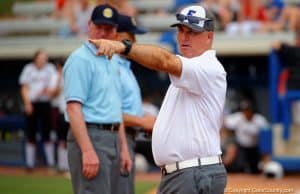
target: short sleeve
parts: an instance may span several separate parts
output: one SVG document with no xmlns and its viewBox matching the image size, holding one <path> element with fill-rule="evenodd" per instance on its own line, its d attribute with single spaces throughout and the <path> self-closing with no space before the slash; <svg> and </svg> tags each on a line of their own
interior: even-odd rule
<svg viewBox="0 0 300 194">
<path fill-rule="evenodd" d="M 171 75 L 170 76 L 171 83 L 176 87 L 185 89 L 192 93 L 199 95 L 201 95 L 206 88 L 206 84 L 205 84 L 208 80 L 207 76 L 208 78 L 207 70 L 202 66 L 207 64 L 200 64 L 200 62 L 194 59 L 190 59 L 179 56 L 178 56 L 180 59 L 182 63 L 182 72 L 180 77 L 178 77 Z"/>
<path fill-rule="evenodd" d="M 50 80 L 48 84 L 48 88 L 51 89 L 55 89 L 59 83 L 58 84 L 59 78 L 59 77 L 58 73 L 55 68 L 53 64 L 49 64 L 49 68 Z"/>
<path fill-rule="evenodd" d="M 49 84 L 48 88 L 49 86 L 49 89 L 54 89 L 58 86 L 59 82 L 59 76 L 57 72 L 54 72 L 51 76 Z"/>
<path fill-rule="evenodd" d="M 64 88 L 64 96 L 67 102 L 70 101 L 78 101 L 82 103 L 87 100 L 88 94 L 88 87 L 90 86 L 92 75 L 91 67 L 88 60 L 79 57 L 73 56 L 74 57 L 71 56 L 67 61 L 65 65 L 63 70 Z"/>
<path fill-rule="evenodd" d="M 237 112 L 238 113 L 234 113 L 230 115 L 225 116 L 224 121 L 224 125 L 227 129 L 234 130 L 236 129 L 238 125 L 241 120 L 241 114 Z"/>
<path fill-rule="evenodd" d="M 30 66 L 28 65 L 26 65 L 23 69 L 19 78 L 19 84 L 21 85 L 28 84 L 30 80 L 29 81 L 30 75 L 29 77 L 30 70 Z"/>
<path fill-rule="evenodd" d="M 262 128 L 265 128 L 269 126 L 267 125 L 269 125 L 267 120 L 266 119 L 266 118 L 261 115 L 260 115 L 258 119 L 259 126 Z"/>
</svg>

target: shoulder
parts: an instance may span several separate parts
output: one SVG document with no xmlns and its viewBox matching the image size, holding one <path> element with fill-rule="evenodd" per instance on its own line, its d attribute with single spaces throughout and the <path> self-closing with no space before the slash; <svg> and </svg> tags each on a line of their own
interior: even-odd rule
<svg viewBox="0 0 300 194">
<path fill-rule="evenodd" d="M 244 120 L 244 116 L 243 113 L 239 112 L 235 112 L 235 113 L 230 114 L 225 117 L 226 120 L 229 121 L 234 122 L 238 122 Z"/>
<path fill-rule="evenodd" d="M 65 63 L 64 68 L 65 69 L 69 68 L 71 66 L 78 66 L 80 64 L 85 64 L 89 63 L 89 54 L 87 49 L 82 46 L 78 48 L 70 54 Z"/>
<path fill-rule="evenodd" d="M 26 74 L 26 75 L 31 73 L 35 71 L 36 68 L 35 67 L 33 63 L 29 63 L 27 64 L 23 67 L 22 74 Z"/>
<path fill-rule="evenodd" d="M 254 116 L 255 120 L 260 123 L 265 124 L 267 124 L 267 120 L 263 115 L 256 113 Z"/>
<path fill-rule="evenodd" d="M 45 67 L 46 70 L 51 71 L 56 71 L 55 68 L 54 64 L 50 63 L 47 63 Z"/>
</svg>

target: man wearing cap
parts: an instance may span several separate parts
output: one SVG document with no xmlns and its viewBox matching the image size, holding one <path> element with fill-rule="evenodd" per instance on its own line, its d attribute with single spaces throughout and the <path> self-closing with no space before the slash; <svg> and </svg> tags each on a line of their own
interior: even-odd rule
<svg viewBox="0 0 300 194">
<path fill-rule="evenodd" d="M 67 102 L 66 120 L 70 125 L 70 130 L 67 138 L 68 142 L 68 157 L 72 182 L 74 193 L 79 194 L 89 194 L 95 193 L 111 194 L 111 186 L 112 162 L 120 157 L 120 163 L 121 171 L 130 171 L 132 165 L 127 145 L 124 129 L 122 122 L 121 99 L 121 86 L 119 74 L 119 66 L 109 61 L 106 56 L 96 57 L 97 48 L 86 40 L 83 45 L 73 52 L 67 60 L 63 70 L 64 84 L 64 95 Z M 89 31 L 89 38 L 99 38 L 111 40 L 116 39 L 117 33 L 118 12 L 111 6 L 104 4 L 94 8 L 88 25 Z"/>
<path fill-rule="evenodd" d="M 152 147 L 155 163 L 162 168 L 162 177 L 158 192 L 162 194 L 169 194 L 173 193 L 182 194 L 206 193 L 217 194 L 224 193 L 224 189 L 226 185 L 226 171 L 221 160 L 220 136 L 219 132 L 222 124 L 222 119 L 226 93 L 226 73 L 222 65 L 216 57 L 216 51 L 211 50 L 213 41 L 214 20 L 210 13 L 202 7 L 197 5 L 192 5 L 184 8 L 176 15 L 177 23 L 173 24 L 172 27 L 177 27 L 177 39 L 179 50 L 182 55 L 174 55 L 165 49 L 157 46 L 137 44 L 132 44 L 128 41 L 89 40 L 98 47 L 98 56 L 103 54 L 109 56 L 113 53 L 120 53 L 148 68 L 168 72 L 170 77 L 171 82 L 155 123 L 152 136 Z"/>
<path fill-rule="evenodd" d="M 137 134 L 142 127 L 143 130 L 152 131 L 153 126 L 155 121 L 155 117 L 151 115 L 144 115 L 142 108 L 142 99 L 140 89 L 137 81 L 131 69 L 131 61 L 123 56 L 117 55 L 113 55 L 112 61 L 116 63 L 120 66 L 120 75 L 122 90 L 122 107 L 123 117 L 125 128 L 129 151 L 134 164 L 135 152 L 134 153 L 135 145 L 135 138 Z M 118 20 L 118 40 L 126 39 L 136 43 L 135 34 L 142 34 L 146 33 L 146 30 L 140 27 L 137 27 L 135 22 L 133 18 L 125 15 L 120 14 Z M 134 167 L 129 173 L 127 177 L 126 174 L 120 174 L 118 170 L 119 162 L 115 164 L 113 180 L 116 184 L 112 189 L 112 193 L 117 194 L 134 194 L 134 181 L 135 171 Z"/>
</svg>

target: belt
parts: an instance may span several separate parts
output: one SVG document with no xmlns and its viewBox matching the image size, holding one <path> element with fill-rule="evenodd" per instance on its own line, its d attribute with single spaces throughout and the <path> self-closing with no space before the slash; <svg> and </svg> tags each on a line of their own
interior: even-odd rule
<svg viewBox="0 0 300 194">
<path fill-rule="evenodd" d="M 207 165 L 217 164 L 221 164 L 222 162 L 221 156 L 214 156 L 210 157 L 196 158 L 179 162 L 175 162 L 175 163 L 162 166 L 161 169 L 163 175 L 166 175 L 179 170 L 192 167 L 199 167 Z"/>
<path fill-rule="evenodd" d="M 115 132 L 119 130 L 119 125 L 121 124 L 117 123 L 107 123 L 103 124 L 93 123 L 86 122 L 86 126 L 89 128 L 95 128 L 103 130 L 107 130 L 110 131 Z"/>
</svg>

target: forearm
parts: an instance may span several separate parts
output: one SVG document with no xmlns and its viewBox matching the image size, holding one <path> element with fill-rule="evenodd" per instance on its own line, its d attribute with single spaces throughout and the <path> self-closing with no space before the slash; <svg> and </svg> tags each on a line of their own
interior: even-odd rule
<svg viewBox="0 0 300 194">
<path fill-rule="evenodd" d="M 142 117 L 135 116 L 124 113 L 123 114 L 123 118 L 124 124 L 127 128 L 127 126 L 130 127 L 136 127 L 134 126 L 143 127 L 141 126 L 142 124 Z"/>
<path fill-rule="evenodd" d="M 83 152 L 87 151 L 92 150 L 94 149 L 90 139 L 88 135 L 87 128 L 85 122 L 84 117 L 81 110 L 81 104 L 76 102 L 71 102 L 67 104 L 67 113 L 69 117 L 71 128 L 72 133 L 74 136 L 77 143 L 78 143 L 81 150 Z"/>
<path fill-rule="evenodd" d="M 167 72 L 178 77 L 180 77 L 182 70 L 182 64 L 180 58 L 163 48 L 157 46 L 151 45 L 136 44 L 132 44 L 129 52 L 127 55 L 127 57 L 148 68 L 161 71 Z M 122 54 L 126 49 L 126 45 L 119 41 L 115 41 L 102 39 L 96 40 L 89 39 L 90 42 L 95 45 L 98 49 L 97 55 L 106 55 L 110 59 L 113 54 Z"/>
<path fill-rule="evenodd" d="M 180 76 L 181 72 L 181 62 L 179 58 L 167 50 L 163 48 L 157 46 L 149 45 L 137 44 L 133 44 L 131 50 L 128 55 L 129 58 L 146 67 L 155 70 L 163 71 L 177 76 Z"/>
<path fill-rule="evenodd" d="M 124 125 L 122 122 L 119 128 L 119 137 L 120 147 L 121 151 L 128 151 L 127 141 L 126 138 Z"/>
<path fill-rule="evenodd" d="M 235 160 L 236 154 L 236 149 L 235 145 L 229 145 L 227 149 L 226 154 L 223 159 L 223 161 L 225 165 L 229 165 L 233 163 L 232 162 Z"/>
<path fill-rule="evenodd" d="M 28 104 L 31 103 L 29 96 L 29 90 L 27 86 L 26 85 L 22 85 L 24 86 L 21 86 L 21 94 L 22 100 L 24 104 Z"/>
</svg>

